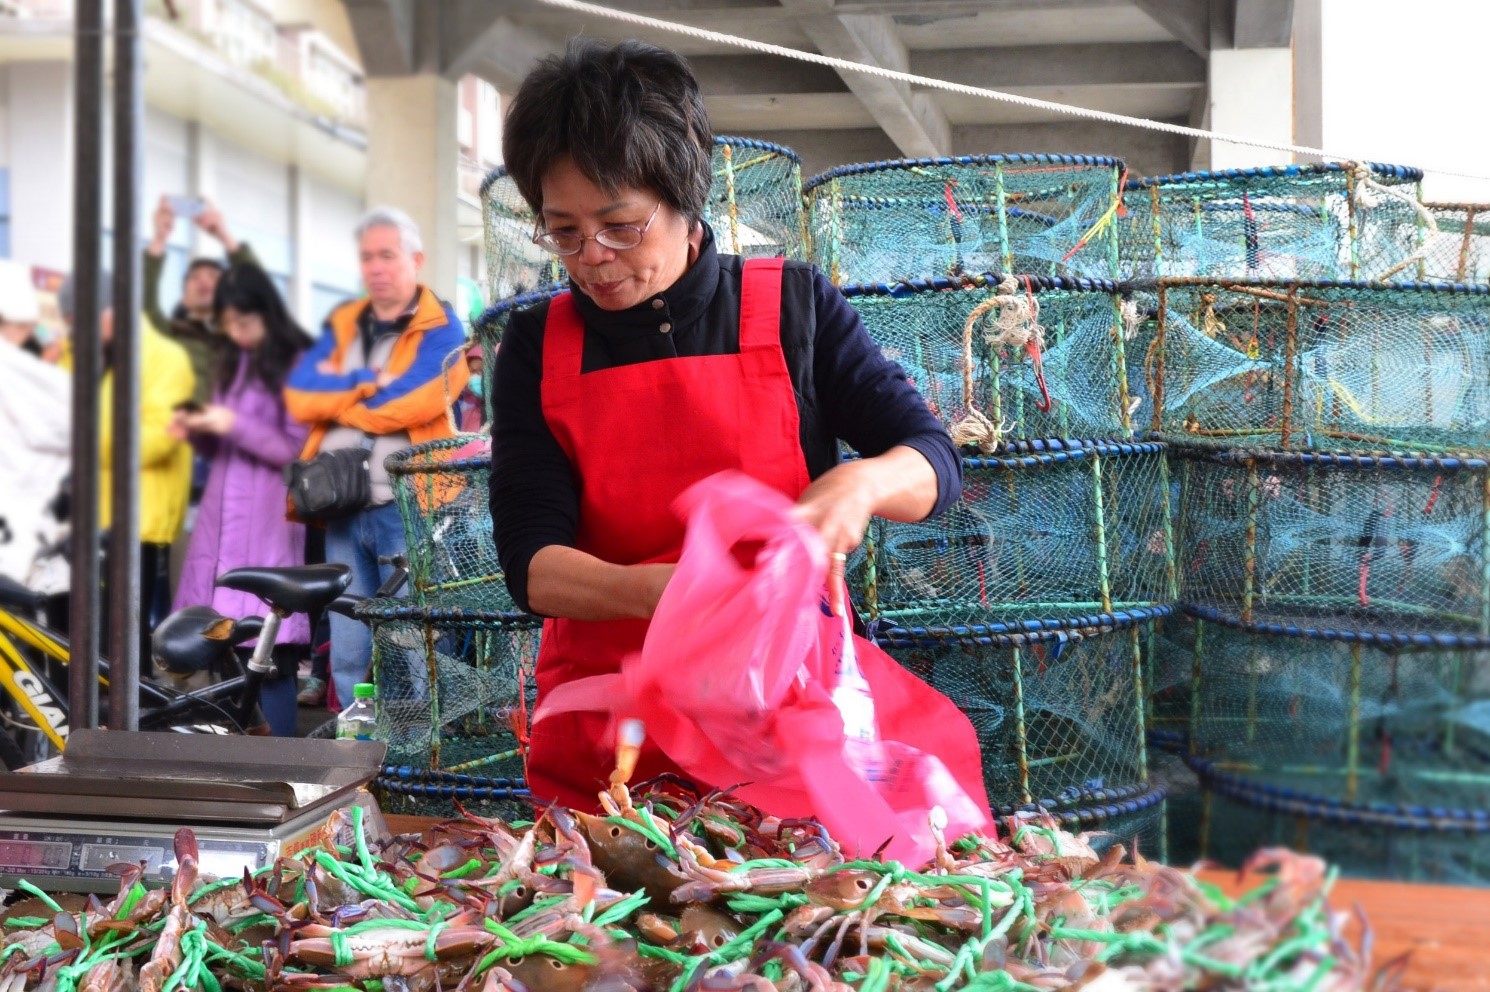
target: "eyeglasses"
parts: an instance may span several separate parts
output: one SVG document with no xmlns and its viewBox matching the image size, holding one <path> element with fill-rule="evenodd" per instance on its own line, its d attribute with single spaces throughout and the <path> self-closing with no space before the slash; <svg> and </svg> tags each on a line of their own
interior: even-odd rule
<svg viewBox="0 0 1490 992">
<path fill-rule="evenodd" d="M 570 256 L 581 252 L 585 241 L 592 240 L 605 247 L 615 250 L 625 250 L 635 248 L 640 244 L 660 209 L 661 203 L 660 199 L 645 223 L 639 227 L 632 225 L 614 225 L 602 228 L 593 235 L 585 236 L 570 232 L 558 232 L 540 231 L 534 234 L 531 240 L 536 245 L 558 256 Z"/>
</svg>

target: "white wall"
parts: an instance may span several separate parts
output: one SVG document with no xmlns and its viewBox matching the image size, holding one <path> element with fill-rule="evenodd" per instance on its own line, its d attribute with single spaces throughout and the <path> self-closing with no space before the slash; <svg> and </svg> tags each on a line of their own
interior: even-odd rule
<svg viewBox="0 0 1490 992">
<path fill-rule="evenodd" d="M 305 250 L 308 254 L 311 287 L 309 311 L 298 316 L 309 328 L 323 321 L 330 307 L 344 298 L 357 295 L 361 292 L 354 232 L 364 208 L 362 197 L 314 178 L 308 181 L 309 203 Z"/>
<path fill-rule="evenodd" d="M 1407 7 L 1389 0 L 1321 0 L 1322 147 L 1333 152 L 1390 163 L 1426 166 L 1431 163 L 1452 170 L 1490 175 L 1490 138 L 1485 137 L 1486 38 L 1490 36 L 1490 4 L 1465 0 L 1417 0 Z M 1490 202 L 1490 180 L 1471 180 L 1430 174 L 1424 179 L 1424 198 L 1435 200 Z"/>
<path fill-rule="evenodd" d="M 290 277 L 295 263 L 291 227 L 291 206 L 290 171 L 285 165 L 260 155 L 248 148 L 219 137 L 216 152 L 216 203 L 237 238 L 250 243 L 261 264 L 272 275 L 288 298 Z"/>
<path fill-rule="evenodd" d="M 1208 126 L 1211 130 L 1284 145 L 1293 143 L 1293 111 L 1292 52 L 1286 48 L 1219 50 L 1211 52 L 1208 65 L 1210 100 Z M 1210 169 L 1219 169 L 1286 164 L 1292 161 L 1291 154 L 1217 141 L 1210 143 Z"/>
<path fill-rule="evenodd" d="M 62 271 L 71 270 L 72 242 L 71 218 L 73 158 L 72 125 L 72 63 L 60 62 L 16 62 L 0 68 L 8 81 L 7 143 L 9 147 L 9 172 L 11 215 L 11 257 L 26 263 Z"/>
</svg>

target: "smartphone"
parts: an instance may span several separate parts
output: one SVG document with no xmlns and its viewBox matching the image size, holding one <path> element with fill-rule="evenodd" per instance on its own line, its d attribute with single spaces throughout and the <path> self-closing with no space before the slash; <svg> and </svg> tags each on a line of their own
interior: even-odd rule
<svg viewBox="0 0 1490 992">
<path fill-rule="evenodd" d="M 179 196 L 168 196 L 166 201 L 178 218 L 191 219 L 201 215 L 205 209 L 205 202 L 201 197 Z"/>
<path fill-rule="evenodd" d="M 188 400 L 176 405 L 175 409 L 189 413 L 198 413 L 202 412 L 204 408 L 202 404 L 195 400 Z"/>
</svg>

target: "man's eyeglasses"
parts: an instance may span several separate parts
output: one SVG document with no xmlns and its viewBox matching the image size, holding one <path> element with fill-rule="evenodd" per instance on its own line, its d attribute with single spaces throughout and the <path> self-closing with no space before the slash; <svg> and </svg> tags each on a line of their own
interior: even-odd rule
<svg viewBox="0 0 1490 992">
<path fill-rule="evenodd" d="M 615 225 L 602 228 L 593 235 L 587 236 L 565 231 L 558 232 L 540 231 L 534 234 L 532 242 L 545 250 L 560 256 L 570 256 L 581 252 L 585 241 L 592 240 L 605 247 L 615 250 L 625 250 L 634 248 L 640 244 L 662 205 L 660 200 L 643 226 L 627 225 Z"/>
</svg>

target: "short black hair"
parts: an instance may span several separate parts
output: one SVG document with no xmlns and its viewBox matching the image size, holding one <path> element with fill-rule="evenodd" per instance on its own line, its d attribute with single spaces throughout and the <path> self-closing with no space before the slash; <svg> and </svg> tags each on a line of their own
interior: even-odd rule
<svg viewBox="0 0 1490 992">
<path fill-rule="evenodd" d="M 535 212 L 542 212 L 542 178 L 556 161 L 568 155 L 584 175 L 610 194 L 624 187 L 650 189 L 691 221 L 701 219 L 710 187 L 713 134 L 699 86 L 686 61 L 675 52 L 632 39 L 612 46 L 593 38 L 571 38 L 563 55 L 543 58 L 524 80 L 510 106 L 503 129 L 503 155 L 510 177 Z"/>
<path fill-rule="evenodd" d="M 219 274 L 223 273 L 227 267 L 224 262 L 218 259 L 210 257 L 198 257 L 193 259 L 189 262 L 183 278 L 189 278 L 198 268 L 209 267 L 215 269 Z"/>
</svg>

